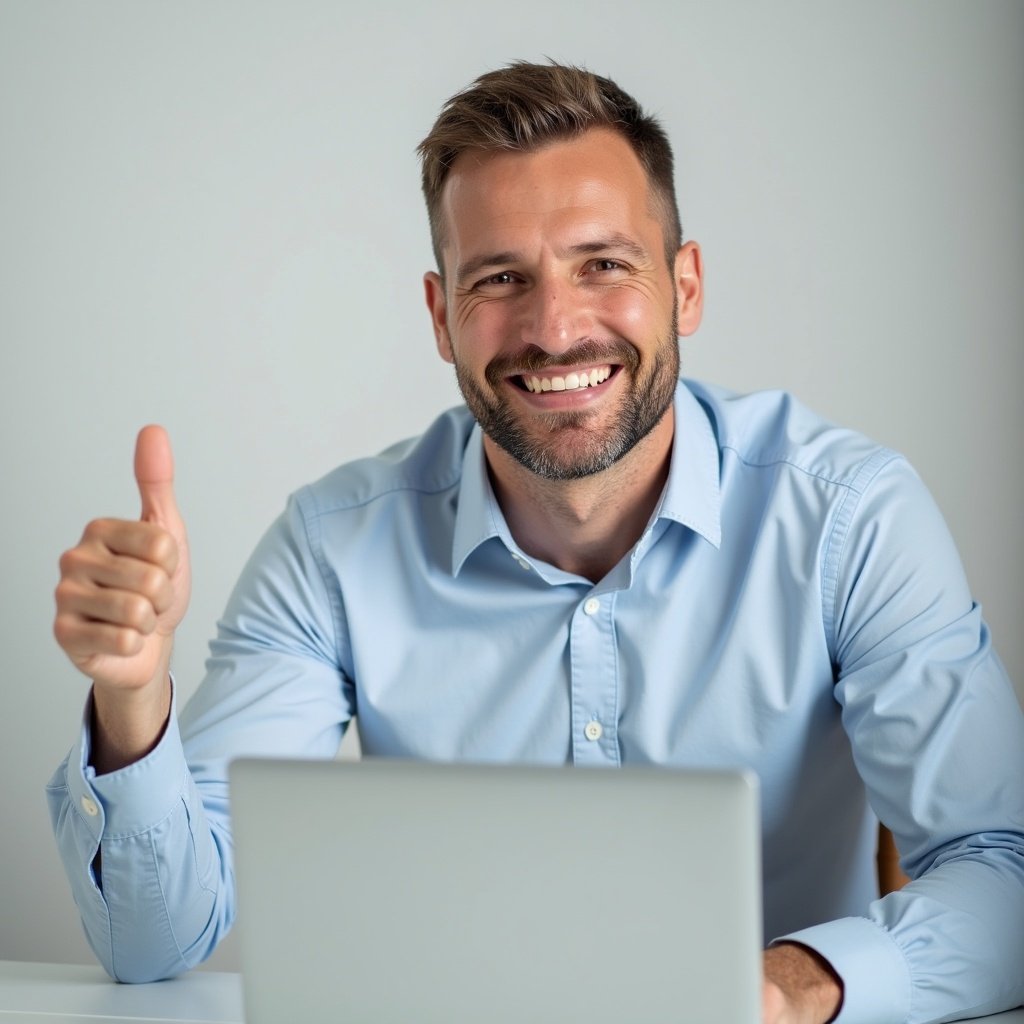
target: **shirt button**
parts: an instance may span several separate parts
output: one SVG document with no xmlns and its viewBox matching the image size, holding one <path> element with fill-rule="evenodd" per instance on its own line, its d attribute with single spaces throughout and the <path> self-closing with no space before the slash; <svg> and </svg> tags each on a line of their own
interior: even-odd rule
<svg viewBox="0 0 1024 1024">
<path fill-rule="evenodd" d="M 89 796 L 83 796 L 81 799 L 81 804 L 82 808 L 87 815 L 91 817 L 97 816 L 99 812 L 99 808 L 95 801 L 93 801 Z"/>
<path fill-rule="evenodd" d="M 600 609 L 600 603 L 597 598 L 591 597 L 584 603 L 583 608 L 584 612 L 589 616 L 593 615 Z"/>
<path fill-rule="evenodd" d="M 529 562 L 525 559 L 518 555 L 513 555 L 514 559 L 521 568 L 525 570 L 530 570 L 531 566 Z"/>
<path fill-rule="evenodd" d="M 603 733 L 602 725 L 597 720 L 592 720 L 584 727 L 584 734 L 588 740 L 593 741 L 599 740 Z"/>
</svg>

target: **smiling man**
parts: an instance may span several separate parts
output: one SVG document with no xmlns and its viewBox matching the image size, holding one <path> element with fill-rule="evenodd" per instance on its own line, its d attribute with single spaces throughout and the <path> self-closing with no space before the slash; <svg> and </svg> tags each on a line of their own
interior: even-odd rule
<svg viewBox="0 0 1024 1024">
<path fill-rule="evenodd" d="M 572 67 L 517 64 L 483 77 L 448 102 L 420 150 L 437 266 L 424 280 L 438 353 L 453 364 L 467 407 L 446 412 L 419 438 L 338 470 L 296 494 L 256 550 L 226 608 L 204 682 L 177 720 L 169 671 L 171 644 L 190 592 L 187 537 L 173 497 L 170 446 L 159 427 L 141 432 L 136 457 L 142 520 L 96 520 L 62 560 L 55 635 L 93 685 L 83 733 L 49 788 L 61 852 L 93 947 L 113 977 L 140 981 L 181 972 L 206 957 L 235 917 L 225 767 L 238 754 L 332 754 L 357 710 L 364 754 L 450 760 L 745 767 L 759 774 L 762 796 L 766 939 L 763 1006 L 765 1022 L 927 1022 L 994 1011 L 1024 1001 L 1024 722 L 940 516 L 917 477 L 900 456 L 821 420 L 783 393 L 741 396 L 679 377 L 677 337 L 697 330 L 703 305 L 701 250 L 681 237 L 669 144 L 660 126 L 612 82 Z M 894 831 L 911 884 L 878 900 L 872 864 L 878 817 Z"/>
<path fill-rule="evenodd" d="M 679 370 L 677 335 L 693 333 L 700 322 L 702 302 L 700 249 L 692 242 L 680 247 L 667 241 L 665 215 L 629 142 L 616 131 L 603 127 L 526 152 L 469 150 L 455 161 L 435 199 L 443 232 L 439 260 L 445 276 L 428 272 L 424 282 L 440 355 L 453 364 L 467 405 L 481 427 L 491 481 L 514 536 L 538 557 L 597 582 L 632 548 L 655 506 L 666 479 L 674 426 L 672 406 Z"/>
</svg>

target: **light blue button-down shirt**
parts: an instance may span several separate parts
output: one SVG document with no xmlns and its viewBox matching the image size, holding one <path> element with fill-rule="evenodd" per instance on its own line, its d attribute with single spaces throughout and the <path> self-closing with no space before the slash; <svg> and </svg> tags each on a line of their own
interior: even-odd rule
<svg viewBox="0 0 1024 1024">
<path fill-rule="evenodd" d="M 843 1022 L 926 1021 L 992 1011 L 1024 1001 L 1024 722 L 940 515 L 905 460 L 854 433 L 827 425 L 780 392 L 740 397 L 690 381 L 677 389 L 671 471 L 657 510 L 636 546 L 597 584 L 530 557 L 512 538 L 488 481 L 480 432 L 464 408 L 445 413 L 421 438 L 341 468 L 295 495 L 256 550 L 227 606 L 200 689 L 149 757 L 101 778 L 88 765 L 88 729 L 50 783 L 50 800 L 59 844 L 91 943 L 112 976 L 137 981 L 177 973 L 206 957 L 235 915 L 225 766 L 235 755 L 335 755 L 346 724 L 357 714 L 364 754 L 428 759 L 621 765 L 742 766 L 758 773 L 762 792 L 766 939 L 789 935 L 821 951 L 845 980 Z M 894 831 L 912 885 L 878 901 L 873 866 L 876 813 Z M 102 844 L 101 886 L 91 867 Z"/>
</svg>

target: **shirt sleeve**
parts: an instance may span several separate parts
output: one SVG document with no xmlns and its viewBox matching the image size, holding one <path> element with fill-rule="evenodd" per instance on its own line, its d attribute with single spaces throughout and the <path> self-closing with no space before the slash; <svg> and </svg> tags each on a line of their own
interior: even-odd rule
<svg viewBox="0 0 1024 1024">
<path fill-rule="evenodd" d="M 903 1021 L 914 1024 L 982 1015 L 1022 1004 L 1024 994 L 1024 715 L 995 651 L 978 605 L 972 600 L 951 537 L 929 493 L 903 460 L 893 459 L 859 492 L 853 489 L 839 514 L 824 567 L 826 626 L 831 621 L 837 696 L 857 764 L 876 814 L 894 833 L 903 869 L 913 880 L 903 889 L 871 903 L 865 917 L 832 921 L 784 937 L 811 947 L 827 958 L 844 981 L 845 997 L 837 1024 Z"/>
<path fill-rule="evenodd" d="M 231 597 L 212 646 L 205 679 L 178 719 L 174 705 L 166 731 L 150 755 L 118 771 L 97 777 L 89 762 L 89 712 L 78 741 L 51 781 L 47 793 L 58 846 L 90 944 L 111 978 L 141 983 L 177 975 L 204 960 L 230 928 L 236 912 L 227 784 L 228 764 L 236 756 L 334 756 L 354 708 L 352 689 L 339 657 L 339 606 L 330 600 L 298 500 L 294 500 L 257 547 Z"/>
<path fill-rule="evenodd" d="M 184 758 L 172 700 L 171 718 L 158 744 L 146 757 L 118 771 L 97 776 L 89 762 L 91 709 L 87 705 L 80 737 L 48 785 L 47 794 L 58 847 L 89 942 L 110 977 L 122 981 L 147 981 L 180 973 L 205 954 L 192 937 L 201 936 L 211 913 L 216 886 L 210 855 L 200 855 L 210 835 L 192 829 L 197 801 Z M 225 928 L 206 937 L 210 948 Z"/>
</svg>

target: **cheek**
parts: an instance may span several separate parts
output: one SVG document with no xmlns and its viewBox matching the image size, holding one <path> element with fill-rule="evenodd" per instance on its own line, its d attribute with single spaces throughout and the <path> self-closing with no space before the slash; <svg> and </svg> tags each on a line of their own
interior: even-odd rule
<svg viewBox="0 0 1024 1024">
<path fill-rule="evenodd" d="M 482 301 L 478 298 L 473 298 L 458 305 L 455 312 L 455 325 L 460 334 L 473 335 L 488 335 L 500 328 L 501 321 L 507 318 L 500 303 Z"/>
<path fill-rule="evenodd" d="M 660 319 L 662 313 L 660 304 L 653 300 L 651 296 L 633 288 L 611 289 L 600 303 L 599 317 L 608 325 L 631 340 L 633 335 L 641 335 L 652 330 L 660 330 L 662 326 Z"/>
<path fill-rule="evenodd" d="M 506 346 L 513 333 L 514 324 L 505 305 L 498 303 L 479 303 L 458 311 L 453 342 L 459 357 L 475 362 L 485 361 L 492 355 Z"/>
</svg>

